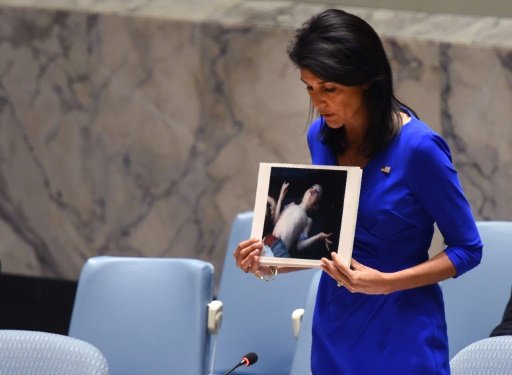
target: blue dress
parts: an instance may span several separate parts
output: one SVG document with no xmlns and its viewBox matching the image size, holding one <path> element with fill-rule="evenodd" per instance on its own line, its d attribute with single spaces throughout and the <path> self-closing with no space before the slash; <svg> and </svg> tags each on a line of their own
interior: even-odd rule
<svg viewBox="0 0 512 375">
<path fill-rule="evenodd" d="M 364 166 L 353 252 L 353 258 L 365 265 L 384 272 L 394 272 L 420 264 L 428 259 L 428 251 L 433 235 L 433 223 L 437 223 L 447 245 L 445 252 L 454 265 L 458 276 L 479 264 L 482 253 L 482 244 L 468 203 L 464 195 L 451 159 L 450 151 L 444 140 L 419 119 L 411 118 L 394 140 Z M 314 375 L 344 375 L 389 374 L 398 375 L 449 374 L 448 342 L 442 293 L 438 284 L 382 295 L 368 295 L 350 292 L 345 288 L 340 288 L 328 274 L 323 273 L 319 285 L 313 321 L 312 370 Z M 313 164 L 322 165 L 337 165 L 336 155 L 317 137 L 323 123 L 318 119 L 311 126 L 308 133 L 308 142 Z M 389 174 L 380 170 L 384 167 L 390 167 Z"/>
</svg>

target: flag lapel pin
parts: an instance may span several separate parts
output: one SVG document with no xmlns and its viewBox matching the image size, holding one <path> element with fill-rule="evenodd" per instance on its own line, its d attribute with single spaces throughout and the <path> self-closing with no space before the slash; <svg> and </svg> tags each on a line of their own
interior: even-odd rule
<svg viewBox="0 0 512 375">
<path fill-rule="evenodd" d="M 380 171 L 388 175 L 389 175 L 391 171 L 391 167 L 389 166 L 385 166 L 381 168 Z"/>
</svg>

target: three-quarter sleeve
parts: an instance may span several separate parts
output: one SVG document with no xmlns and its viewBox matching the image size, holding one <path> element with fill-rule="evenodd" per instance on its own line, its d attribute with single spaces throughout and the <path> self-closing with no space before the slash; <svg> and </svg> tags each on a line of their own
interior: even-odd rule
<svg viewBox="0 0 512 375">
<path fill-rule="evenodd" d="M 437 224 L 443 236 L 447 246 L 445 252 L 456 268 L 456 278 L 479 264 L 482 256 L 482 244 L 471 209 L 459 181 L 457 173 L 452 163 L 449 147 L 441 137 L 434 133 L 426 133 L 419 140 L 411 155 L 410 164 L 410 182 L 411 188 L 425 209 Z"/>
</svg>

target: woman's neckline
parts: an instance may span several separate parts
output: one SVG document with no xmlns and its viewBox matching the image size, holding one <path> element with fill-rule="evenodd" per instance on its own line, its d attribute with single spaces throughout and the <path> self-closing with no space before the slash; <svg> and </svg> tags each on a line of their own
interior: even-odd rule
<svg viewBox="0 0 512 375">
<path fill-rule="evenodd" d="M 412 117 L 410 114 L 403 110 L 402 111 L 401 109 L 400 114 L 402 125 L 402 127 L 406 125 L 411 122 L 412 118 Z"/>
<path fill-rule="evenodd" d="M 405 127 L 408 124 L 412 122 L 412 121 L 415 117 L 406 110 L 402 109 L 400 112 L 400 116 L 401 120 L 402 123 L 401 128 Z M 360 169 L 365 170 L 372 161 L 377 157 L 380 152 L 378 153 L 372 157 L 367 159 L 363 166 L 358 166 Z M 340 165 L 338 156 L 336 154 L 335 156 L 337 161 L 337 165 Z M 353 165 L 348 165 L 344 164 L 343 166 L 355 166 Z"/>
</svg>

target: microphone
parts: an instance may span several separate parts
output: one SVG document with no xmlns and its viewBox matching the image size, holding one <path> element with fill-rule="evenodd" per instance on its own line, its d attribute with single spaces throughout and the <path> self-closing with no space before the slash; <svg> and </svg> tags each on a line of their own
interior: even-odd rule
<svg viewBox="0 0 512 375">
<path fill-rule="evenodd" d="M 242 360 L 224 375 L 226 375 L 231 374 L 234 370 L 243 365 L 248 366 L 250 366 L 257 362 L 258 358 L 257 354 L 253 352 L 249 352 L 241 359 Z"/>
</svg>

